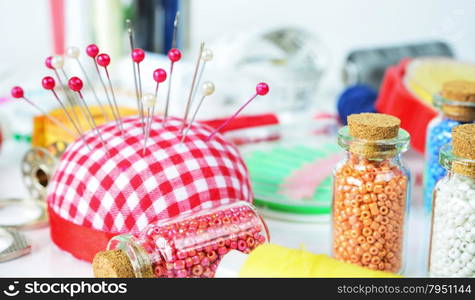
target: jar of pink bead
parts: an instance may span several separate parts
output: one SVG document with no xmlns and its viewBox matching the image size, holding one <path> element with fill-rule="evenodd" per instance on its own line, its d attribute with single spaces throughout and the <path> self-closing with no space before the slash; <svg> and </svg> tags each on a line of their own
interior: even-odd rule
<svg viewBox="0 0 475 300">
<path fill-rule="evenodd" d="M 127 235 L 119 235 L 111 239 L 107 247 L 107 251 L 98 253 L 93 262 L 94 273 L 96 277 L 133 277 L 140 278 L 145 277 L 168 278 L 213 278 L 222 258 L 231 250 L 235 250 L 245 253 L 249 253 L 259 245 L 269 241 L 269 234 L 265 223 L 251 204 L 239 201 L 228 205 L 186 213 L 176 218 L 161 221 L 150 225 L 137 236 Z"/>
</svg>

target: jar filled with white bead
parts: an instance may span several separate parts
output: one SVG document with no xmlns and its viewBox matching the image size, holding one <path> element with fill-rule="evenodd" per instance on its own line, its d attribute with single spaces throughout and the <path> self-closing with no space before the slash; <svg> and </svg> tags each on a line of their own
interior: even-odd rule
<svg viewBox="0 0 475 300">
<path fill-rule="evenodd" d="M 457 125 L 452 131 L 452 144 L 447 144 L 441 148 L 440 157 L 440 162 L 447 170 L 447 175 L 438 182 L 434 191 L 434 198 L 429 261 L 429 276 L 434 277 L 475 277 L 475 124 Z"/>
</svg>

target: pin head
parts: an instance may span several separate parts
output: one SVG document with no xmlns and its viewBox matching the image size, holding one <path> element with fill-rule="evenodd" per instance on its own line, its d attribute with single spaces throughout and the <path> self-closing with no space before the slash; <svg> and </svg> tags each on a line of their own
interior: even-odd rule
<svg viewBox="0 0 475 300">
<path fill-rule="evenodd" d="M 52 67 L 56 69 L 60 69 L 63 68 L 64 64 L 64 60 L 62 56 L 58 55 L 56 55 L 52 57 L 51 62 Z"/>
<path fill-rule="evenodd" d="M 145 57 L 145 53 L 142 49 L 138 48 L 137 48 L 133 50 L 131 54 L 132 60 L 137 63 L 139 63 L 143 61 Z"/>
<path fill-rule="evenodd" d="M 204 49 L 201 56 L 201 59 L 206 62 L 211 61 L 213 58 L 213 54 L 212 50 L 208 49 Z"/>
<path fill-rule="evenodd" d="M 144 94 L 142 98 L 142 100 L 144 107 L 148 108 L 152 108 L 156 103 L 156 97 L 152 94 Z"/>
<path fill-rule="evenodd" d="M 176 48 L 173 48 L 169 50 L 168 55 L 169 59 L 173 62 L 176 62 L 180 60 L 182 56 L 182 54 L 180 50 Z"/>
<path fill-rule="evenodd" d="M 78 58 L 80 53 L 79 49 L 76 47 L 68 47 L 66 51 L 67 56 L 71 58 Z"/>
<path fill-rule="evenodd" d="M 43 88 L 47 90 L 51 90 L 54 89 L 55 85 L 55 81 L 54 78 L 50 76 L 47 76 L 42 79 L 42 84 Z"/>
<path fill-rule="evenodd" d="M 11 89 L 11 93 L 12 97 L 19 99 L 17 98 L 23 98 L 24 94 L 24 92 L 22 88 L 18 86 L 16 86 Z"/>
<path fill-rule="evenodd" d="M 262 82 L 260 83 L 258 83 L 256 87 L 256 93 L 261 96 L 262 96 L 266 95 L 269 91 L 269 87 L 266 83 Z"/>
<path fill-rule="evenodd" d="M 215 87 L 213 83 L 209 81 L 207 81 L 203 83 L 202 88 L 202 92 L 204 96 L 209 96 L 213 94 L 215 90 Z"/>
<path fill-rule="evenodd" d="M 74 91 L 77 92 L 81 91 L 82 87 L 83 89 L 83 84 L 82 80 L 78 77 L 74 76 L 69 79 L 68 84 L 69 88 Z"/>
<path fill-rule="evenodd" d="M 109 55 L 104 53 L 103 54 L 99 54 L 96 59 L 97 63 L 101 66 L 103 67 L 107 67 L 110 63 L 111 60 Z"/>
<path fill-rule="evenodd" d="M 89 57 L 94 58 L 98 55 L 99 51 L 99 50 L 98 46 L 94 44 L 91 44 L 86 47 L 86 53 Z"/>
<path fill-rule="evenodd" d="M 165 70 L 160 68 L 159 68 L 154 71 L 153 76 L 154 80 L 158 83 L 164 82 L 167 78 L 167 74 Z"/>
<path fill-rule="evenodd" d="M 53 57 L 54 56 L 48 56 L 45 60 L 45 64 L 47 68 L 52 69 L 54 69 L 51 63 L 51 61 Z"/>
</svg>

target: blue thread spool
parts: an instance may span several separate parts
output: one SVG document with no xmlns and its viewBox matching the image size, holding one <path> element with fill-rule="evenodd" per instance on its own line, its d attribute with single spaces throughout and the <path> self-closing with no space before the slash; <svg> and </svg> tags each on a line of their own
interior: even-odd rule
<svg viewBox="0 0 475 300">
<path fill-rule="evenodd" d="M 438 94 L 433 97 L 434 104 L 439 110 L 440 114 L 430 122 L 427 129 L 426 146 L 423 193 L 424 207 L 427 213 L 432 212 L 432 205 L 433 193 L 435 186 L 440 179 L 445 176 L 446 172 L 445 168 L 440 165 L 439 158 L 440 150 L 442 146 L 452 141 L 452 128 L 460 124 L 471 123 L 475 121 L 475 103 L 473 100 L 463 101 L 454 100 L 444 98 L 442 95 Z"/>
</svg>

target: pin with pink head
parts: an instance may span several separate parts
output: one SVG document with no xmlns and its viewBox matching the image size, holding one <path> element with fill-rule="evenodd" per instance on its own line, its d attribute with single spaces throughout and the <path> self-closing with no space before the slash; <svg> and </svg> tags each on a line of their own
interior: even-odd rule
<svg viewBox="0 0 475 300">
<path fill-rule="evenodd" d="M 111 61 L 110 57 L 107 53 L 104 53 L 97 55 L 96 60 L 97 64 L 102 67 L 104 68 L 108 82 L 113 101 L 112 106 L 115 111 L 115 116 L 118 127 L 123 135 L 125 133 L 124 132 L 122 120 L 116 99 L 110 76 L 108 70 L 107 66 L 108 67 Z"/>
<path fill-rule="evenodd" d="M 134 63 L 137 69 L 137 81 L 138 85 L 137 90 L 138 98 L 141 99 L 143 95 L 142 90 L 141 73 L 140 68 L 140 64 L 145 58 L 145 53 L 142 49 L 138 48 L 136 48 L 132 50 L 131 55 L 132 60 Z M 145 127 L 144 112 L 144 107 L 142 101 L 137 102 L 139 103 L 138 110 L 139 108 L 140 115 L 142 122 L 142 126 Z"/>
<path fill-rule="evenodd" d="M 167 74 L 165 70 L 161 68 L 157 68 L 153 73 L 153 78 L 156 83 L 155 96 L 156 98 L 158 92 L 159 84 L 163 82 L 167 79 Z"/>
<path fill-rule="evenodd" d="M 269 87 L 267 83 L 261 82 L 256 85 L 256 93 L 244 104 L 229 118 L 222 124 L 210 134 L 206 140 L 206 142 L 210 141 L 214 136 L 226 126 L 234 119 L 235 119 L 242 110 L 251 102 L 258 96 L 265 96 L 269 91 Z"/>
</svg>

